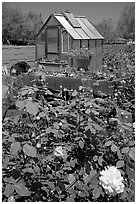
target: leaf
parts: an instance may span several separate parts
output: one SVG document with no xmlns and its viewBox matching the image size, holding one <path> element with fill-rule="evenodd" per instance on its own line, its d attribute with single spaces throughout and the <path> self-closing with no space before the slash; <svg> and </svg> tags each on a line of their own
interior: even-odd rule
<svg viewBox="0 0 137 204">
<path fill-rule="evenodd" d="M 13 195 L 12 195 L 8 198 L 8 202 L 15 202 L 15 199 Z"/>
<path fill-rule="evenodd" d="M 15 185 L 15 189 L 17 193 L 21 196 L 29 196 L 30 194 L 30 193 L 27 187 L 25 187 L 24 182 L 21 181 L 21 182 L 16 183 Z"/>
<path fill-rule="evenodd" d="M 129 181 L 134 180 L 135 182 L 135 170 L 130 168 L 127 164 L 126 167 L 126 174 L 128 175 Z"/>
<path fill-rule="evenodd" d="M 59 126 L 57 122 L 56 122 L 53 124 L 54 128 L 58 130 L 59 128 Z"/>
<path fill-rule="evenodd" d="M 111 149 L 114 153 L 115 152 L 118 150 L 118 147 L 114 144 L 112 144 Z"/>
<path fill-rule="evenodd" d="M 32 146 L 28 145 L 30 144 L 25 144 L 23 147 L 23 152 L 27 155 L 31 157 L 36 157 L 36 149 Z"/>
<path fill-rule="evenodd" d="M 80 148 L 83 149 L 84 145 L 83 141 L 80 140 L 79 143 Z"/>
<path fill-rule="evenodd" d="M 106 103 L 106 101 L 104 99 L 100 98 L 96 98 L 95 101 L 102 103 Z"/>
<path fill-rule="evenodd" d="M 24 168 L 23 171 L 24 172 L 34 173 L 34 169 L 30 168 Z"/>
<path fill-rule="evenodd" d="M 96 154 L 93 158 L 94 161 L 96 162 L 98 160 L 98 156 Z"/>
<path fill-rule="evenodd" d="M 95 188 L 93 191 L 93 197 L 95 198 L 99 198 L 100 194 L 100 188 Z"/>
<path fill-rule="evenodd" d="M 14 115 L 13 122 L 16 123 L 19 121 L 20 117 L 20 115 L 16 115 L 15 117 Z"/>
<path fill-rule="evenodd" d="M 92 124 L 97 131 L 101 131 L 103 128 L 97 124 L 93 124 L 95 123 Z"/>
<path fill-rule="evenodd" d="M 126 148 L 122 148 L 121 151 L 121 152 L 126 154 L 127 153 L 129 152 L 129 147 L 124 147 Z"/>
<path fill-rule="evenodd" d="M 91 102 L 86 102 L 85 104 L 84 102 L 84 107 L 87 107 L 91 105 Z"/>
<path fill-rule="evenodd" d="M 25 105 L 24 101 L 17 101 L 15 105 L 20 109 L 18 110 L 22 110 L 25 106 Z"/>
<path fill-rule="evenodd" d="M 116 167 L 119 168 L 123 167 L 125 164 L 123 160 L 119 160 L 116 164 Z"/>
<path fill-rule="evenodd" d="M 85 127 L 85 131 L 90 130 L 91 133 L 95 134 L 96 132 L 96 130 L 90 125 L 89 125 Z"/>
<path fill-rule="evenodd" d="M 28 89 L 26 90 L 21 91 L 21 95 L 23 96 L 27 94 L 28 94 L 29 90 Z"/>
<path fill-rule="evenodd" d="M 133 148 L 135 147 L 131 148 L 130 152 L 129 150 L 129 155 L 132 160 L 135 161 L 135 148 Z"/>
<path fill-rule="evenodd" d="M 15 154 L 19 151 L 20 147 L 21 147 L 19 142 L 14 142 L 16 143 L 12 143 L 10 149 L 10 153 L 14 155 Z"/>
<path fill-rule="evenodd" d="M 98 159 L 98 163 L 101 167 L 102 165 L 102 163 L 103 159 L 101 155 Z"/>
<path fill-rule="evenodd" d="M 38 106 L 37 104 L 32 102 L 33 101 L 27 101 L 26 107 L 26 111 L 30 114 L 36 116 L 38 112 L 39 111 Z"/>
<path fill-rule="evenodd" d="M 9 136 L 9 132 L 7 131 L 2 131 L 2 134 L 6 136 Z"/>
<path fill-rule="evenodd" d="M 90 108 L 89 108 L 84 112 L 88 115 L 89 115 L 91 111 L 90 112 Z"/>
<path fill-rule="evenodd" d="M 73 174 L 69 174 L 68 177 L 69 182 L 70 184 L 74 182 L 75 180 L 75 176 Z"/>
<path fill-rule="evenodd" d="M 49 134 L 47 133 L 52 133 L 57 134 L 59 132 L 57 130 L 50 127 L 46 129 L 46 133 Z"/>
<path fill-rule="evenodd" d="M 8 93 L 9 87 L 5 85 L 2 85 L 2 98 L 5 98 L 6 97 Z"/>
<path fill-rule="evenodd" d="M 46 183 L 49 187 L 50 188 L 54 190 L 55 188 L 55 186 L 53 182 L 47 181 Z"/>
<path fill-rule="evenodd" d="M 7 197 L 11 196 L 14 191 L 14 185 L 10 184 L 7 184 L 4 192 L 4 195 Z"/>
<path fill-rule="evenodd" d="M 112 143 L 112 141 L 107 141 L 105 144 L 105 146 L 110 146 Z"/>
<path fill-rule="evenodd" d="M 76 163 L 76 161 L 75 160 L 71 160 L 70 162 L 70 166 L 74 168 Z"/>
<path fill-rule="evenodd" d="M 78 92 L 76 90 L 72 92 L 72 96 L 74 97 L 78 95 Z"/>
<path fill-rule="evenodd" d="M 86 177 L 85 182 L 86 184 L 94 177 L 97 172 L 96 170 L 91 170 L 90 175 L 89 175 Z"/>
<path fill-rule="evenodd" d="M 90 175 L 91 167 L 90 163 L 88 162 L 86 163 L 86 167 L 85 171 L 87 175 Z"/>
<path fill-rule="evenodd" d="M 7 166 L 9 162 L 9 160 L 10 160 L 8 156 L 6 156 L 3 160 L 3 165 L 2 166 L 3 168 L 7 168 Z"/>
<path fill-rule="evenodd" d="M 119 149 L 117 151 L 117 155 L 120 160 L 122 157 L 122 155 Z"/>
<path fill-rule="evenodd" d="M 62 191 L 63 192 L 65 192 L 66 191 L 65 186 L 60 180 L 59 178 L 57 181 L 58 185 Z"/>
</svg>

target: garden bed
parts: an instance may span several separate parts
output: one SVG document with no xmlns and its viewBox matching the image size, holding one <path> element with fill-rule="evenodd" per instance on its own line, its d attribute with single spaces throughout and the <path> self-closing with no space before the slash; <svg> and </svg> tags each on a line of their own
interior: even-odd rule
<svg viewBox="0 0 137 204">
<path fill-rule="evenodd" d="M 107 75 L 106 79 L 98 80 L 96 78 L 92 79 L 83 73 L 73 73 L 74 75 L 70 77 L 64 77 L 61 75 L 72 74 L 65 71 L 60 72 L 60 77 L 56 75 L 50 77 L 46 72 L 39 71 L 35 73 L 23 74 L 14 79 L 9 77 L 5 77 L 2 82 L 10 88 L 3 93 L 3 104 L 9 108 L 9 115 L 3 117 L 2 130 L 2 144 L 3 148 L 2 155 L 2 201 L 5 202 L 135 202 L 135 100 L 135 82 L 134 74 L 128 77 L 110 81 L 110 76 Z M 10 108 L 15 108 L 16 116 Z"/>
</svg>

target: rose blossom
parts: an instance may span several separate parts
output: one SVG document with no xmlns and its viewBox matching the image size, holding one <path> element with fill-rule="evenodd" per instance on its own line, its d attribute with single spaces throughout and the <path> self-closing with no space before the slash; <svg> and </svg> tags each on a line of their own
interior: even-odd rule
<svg viewBox="0 0 137 204">
<path fill-rule="evenodd" d="M 104 189 L 105 189 L 108 194 L 108 192 L 110 193 L 114 193 L 114 192 L 118 193 L 122 193 L 124 190 L 124 184 L 122 183 L 123 179 L 123 176 L 122 178 L 120 171 L 114 166 L 109 167 L 105 168 L 107 167 L 104 168 L 106 169 L 100 172 L 101 176 L 99 177 L 100 183 Z"/>
</svg>

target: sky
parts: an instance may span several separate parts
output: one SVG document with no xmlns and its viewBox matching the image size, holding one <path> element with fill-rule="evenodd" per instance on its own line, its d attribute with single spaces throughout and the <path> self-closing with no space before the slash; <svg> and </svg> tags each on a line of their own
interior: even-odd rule
<svg viewBox="0 0 137 204">
<path fill-rule="evenodd" d="M 39 2 L 33 1 L 35 2 L 8 2 L 10 6 L 20 8 L 23 13 L 30 12 L 28 11 L 33 11 L 37 14 L 39 14 L 41 13 L 43 21 L 45 22 L 51 13 L 55 12 L 59 13 L 65 10 L 69 10 L 71 12 L 76 15 L 80 15 L 85 16 L 94 24 L 98 24 L 99 23 L 104 19 L 112 18 L 113 21 L 115 25 L 120 17 L 121 12 L 124 8 L 127 5 L 131 3 L 131 1 L 129 2 L 88 2 L 62 2 L 51 2 L 53 1 L 47 2 Z"/>
</svg>

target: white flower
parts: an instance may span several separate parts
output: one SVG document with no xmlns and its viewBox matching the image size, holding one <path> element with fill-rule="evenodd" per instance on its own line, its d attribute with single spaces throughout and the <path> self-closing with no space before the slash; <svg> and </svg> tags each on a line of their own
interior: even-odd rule
<svg viewBox="0 0 137 204">
<path fill-rule="evenodd" d="M 101 176 L 99 177 L 100 183 L 104 189 L 105 189 L 107 193 L 122 193 L 124 190 L 124 184 L 122 183 L 123 179 L 123 176 L 122 178 L 120 171 L 114 166 L 113 166 L 106 168 L 105 166 L 105 170 L 104 170 L 100 172 Z"/>
<path fill-rule="evenodd" d="M 8 202 L 15 202 L 14 196 L 12 195 L 8 198 Z"/>
<path fill-rule="evenodd" d="M 80 92 L 83 88 L 82 86 L 79 86 L 79 87 Z"/>
<path fill-rule="evenodd" d="M 65 158 L 64 157 L 66 154 L 66 150 L 61 147 L 63 146 L 57 146 L 54 151 L 54 156 L 59 157 Z"/>
<path fill-rule="evenodd" d="M 40 120 L 40 117 L 38 116 L 35 118 L 38 120 Z"/>
<path fill-rule="evenodd" d="M 36 146 L 38 147 L 36 148 L 41 148 L 41 144 L 39 143 L 38 142 Z"/>
</svg>

